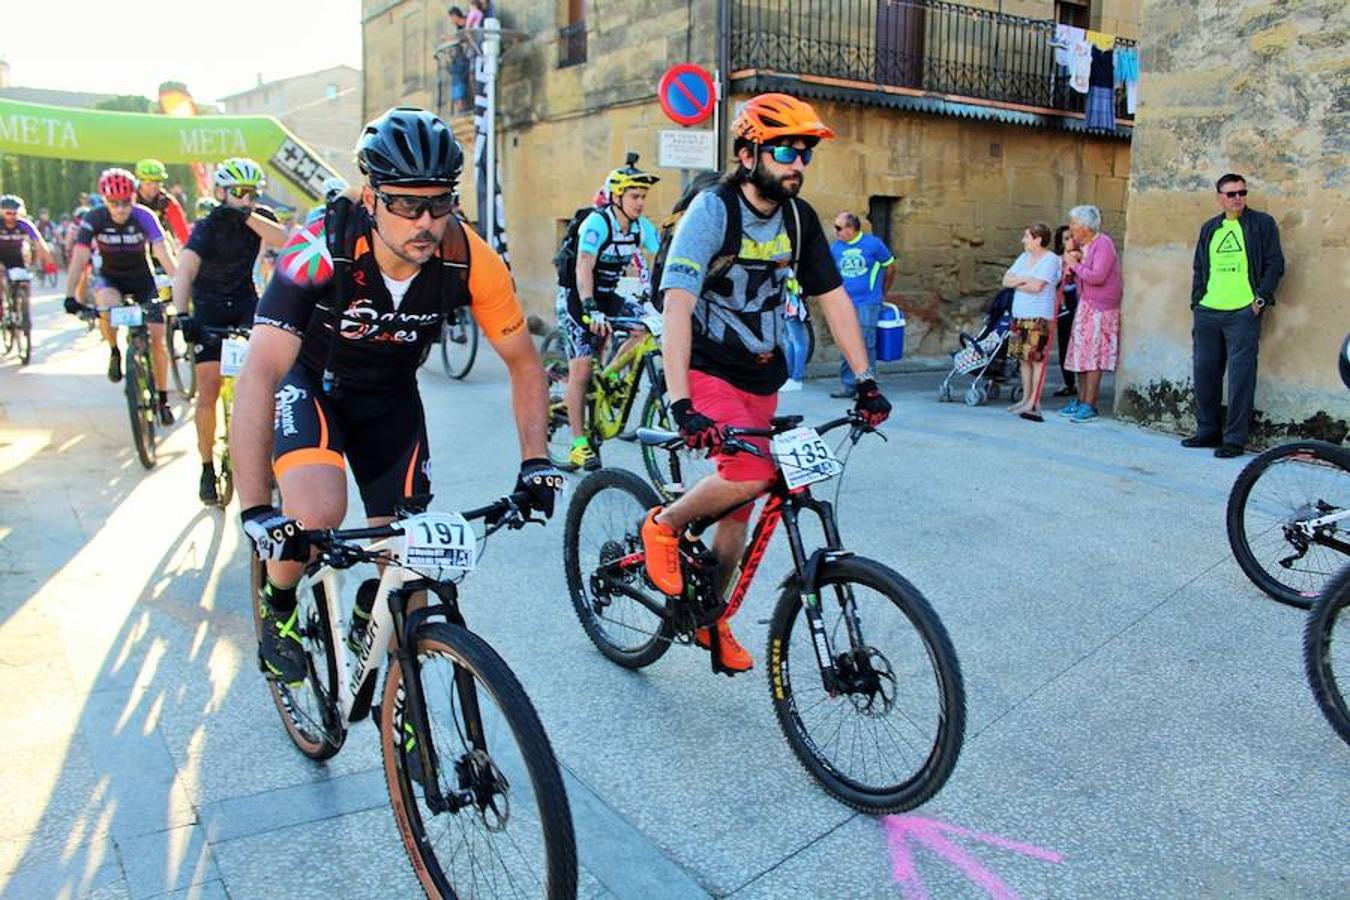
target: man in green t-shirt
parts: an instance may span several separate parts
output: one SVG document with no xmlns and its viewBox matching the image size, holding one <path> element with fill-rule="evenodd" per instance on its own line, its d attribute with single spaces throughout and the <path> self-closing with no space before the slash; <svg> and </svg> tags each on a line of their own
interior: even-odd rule
<svg viewBox="0 0 1350 900">
<path fill-rule="evenodd" d="M 1191 305 L 1194 313 L 1193 336 L 1196 433 L 1181 442 L 1185 447 L 1214 447 L 1216 457 L 1229 458 L 1243 454 L 1252 419 L 1261 318 L 1264 309 L 1274 304 L 1276 288 L 1285 268 L 1277 224 L 1270 215 L 1246 207 L 1247 186 L 1243 176 L 1229 173 L 1221 177 L 1216 184 L 1220 214 L 1203 224 L 1194 254 Z M 1223 379 L 1226 367 L 1229 385 L 1227 419 L 1220 421 Z"/>
</svg>

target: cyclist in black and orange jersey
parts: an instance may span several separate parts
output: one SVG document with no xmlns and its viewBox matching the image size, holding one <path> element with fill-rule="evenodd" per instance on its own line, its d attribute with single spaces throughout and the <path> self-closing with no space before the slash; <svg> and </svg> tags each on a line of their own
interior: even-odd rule
<svg viewBox="0 0 1350 900">
<path fill-rule="evenodd" d="M 67 286 L 77 284 L 96 245 L 102 261 L 94 283 L 96 304 L 100 312 L 100 328 L 110 347 L 108 378 L 115 383 L 122 379 L 121 358 L 115 331 L 110 324 L 106 311 L 123 303 L 124 296 L 147 305 L 145 319 L 150 331 L 154 377 L 158 392 L 158 409 L 161 423 L 167 427 L 175 421 L 167 400 L 168 360 L 164 334 L 163 304 L 157 302 L 158 292 L 146 253 L 147 247 L 169 276 L 175 272 L 175 260 L 165 242 L 163 233 L 153 213 L 133 200 L 135 189 L 133 175 L 122 168 L 104 170 L 97 185 L 106 204 L 92 210 L 85 216 L 68 266 Z M 77 314 L 83 305 L 69 293 L 65 300 L 67 313 Z"/>
<path fill-rule="evenodd" d="M 331 201 L 325 216 L 294 235 L 278 258 L 277 272 L 259 302 L 248 357 L 237 384 L 231 447 L 244 531 L 267 564 L 267 580 L 258 604 L 264 623 L 260 654 L 272 677 L 291 684 L 304 678 L 307 660 L 295 632 L 295 587 L 311 554 L 299 531 L 340 526 L 346 511 L 346 464 L 350 464 L 372 525 L 390 521 L 401 501 L 430 491 L 430 470 L 424 414 L 415 375 L 426 348 L 438 339 L 448 310 L 466 305 L 507 366 L 522 461 L 516 489 L 530 493 L 530 507 L 550 517 L 564 478 L 546 459 L 547 380 L 504 262 L 484 241 L 450 215 L 464 153 L 445 122 L 425 110 L 398 107 L 366 125 L 355 149 L 365 185 Z M 274 474 L 283 499 L 283 511 L 272 506 L 271 487 Z M 331 228 L 340 263 L 335 270 L 327 233 Z"/>
<path fill-rule="evenodd" d="M 175 251 L 185 246 L 189 239 L 190 231 L 186 215 L 181 205 L 173 195 L 163 189 L 163 183 L 168 177 L 167 169 L 162 161 L 148 157 L 136 163 L 134 171 L 137 184 L 136 202 L 154 211 L 165 233 L 173 238 Z"/>
</svg>

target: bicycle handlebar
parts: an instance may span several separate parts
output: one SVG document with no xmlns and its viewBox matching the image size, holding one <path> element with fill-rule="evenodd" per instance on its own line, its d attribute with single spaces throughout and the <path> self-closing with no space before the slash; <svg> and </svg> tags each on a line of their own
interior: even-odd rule
<svg viewBox="0 0 1350 900">
<path fill-rule="evenodd" d="M 238 337 L 248 337 L 251 332 L 251 326 L 233 325 L 235 326 L 198 326 L 201 334 L 207 336 Z"/>
<path fill-rule="evenodd" d="M 505 525 L 520 527 L 531 522 L 542 522 L 542 520 L 523 515 L 520 508 L 528 502 L 529 493 L 521 490 L 478 509 L 465 511 L 460 513 L 466 520 L 488 519 L 488 527 L 485 536 L 494 532 Z M 377 540 L 397 536 L 404 532 L 399 519 L 387 525 L 352 529 L 316 529 L 302 531 L 303 538 L 321 549 L 358 540 Z"/>
<path fill-rule="evenodd" d="M 754 455 L 763 457 L 767 455 L 754 445 L 739 439 L 745 437 L 763 437 L 770 438 L 802 425 L 802 416 L 787 416 L 768 429 L 743 428 L 731 425 L 722 430 L 724 448 L 733 452 L 748 452 Z M 643 427 L 636 429 L 637 440 L 643 444 L 669 450 L 677 450 L 684 446 L 684 438 L 679 432 Z M 851 412 L 846 415 L 813 427 L 821 435 L 845 425 L 853 426 L 855 436 L 876 431 L 874 427 L 867 424 L 863 417 Z"/>
</svg>

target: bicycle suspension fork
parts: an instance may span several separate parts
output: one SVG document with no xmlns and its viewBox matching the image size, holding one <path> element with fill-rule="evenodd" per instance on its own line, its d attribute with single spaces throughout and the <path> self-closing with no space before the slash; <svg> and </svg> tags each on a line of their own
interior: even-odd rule
<svg viewBox="0 0 1350 900">
<path fill-rule="evenodd" d="M 803 494 L 793 502 L 784 504 L 783 515 L 790 547 L 796 569 L 799 595 L 811 634 L 812 644 L 820 670 L 823 688 L 832 696 L 838 694 L 839 686 L 835 663 L 835 651 L 826 628 L 819 586 L 820 566 L 844 553 L 831 503 Z M 826 543 L 826 547 L 815 550 L 808 557 L 802 543 L 796 511 L 803 508 L 813 511 L 820 520 Z M 861 634 L 851 593 L 844 587 L 839 598 L 849 637 L 850 648 L 861 646 Z"/>
</svg>

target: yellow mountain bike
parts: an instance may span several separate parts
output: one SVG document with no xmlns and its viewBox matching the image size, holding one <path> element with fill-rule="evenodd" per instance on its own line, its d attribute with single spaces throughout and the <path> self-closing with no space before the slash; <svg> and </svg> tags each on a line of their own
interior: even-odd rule
<svg viewBox="0 0 1350 900">
<path fill-rule="evenodd" d="M 627 429 L 633 409 L 639 409 L 637 426 L 668 430 L 674 427 L 669 415 L 664 376 L 660 364 L 661 317 L 654 312 L 640 317 L 609 317 L 614 330 L 611 341 L 619 346 L 641 329 L 642 339 L 616 353 L 603 367 L 594 370 L 583 408 L 583 428 L 596 453 L 604 441 L 616 438 L 634 442 L 636 429 Z M 546 341 L 544 359 L 550 382 L 548 449 L 550 461 L 567 472 L 577 468 L 569 460 L 572 438 L 565 401 L 567 362 L 557 351 L 550 353 Z M 693 481 L 712 471 L 713 465 L 701 451 L 682 451 L 676 454 L 680 466 L 672 473 L 671 454 L 650 446 L 641 446 L 644 463 L 652 483 L 664 499 L 671 500 L 682 493 L 681 474 Z"/>
</svg>

